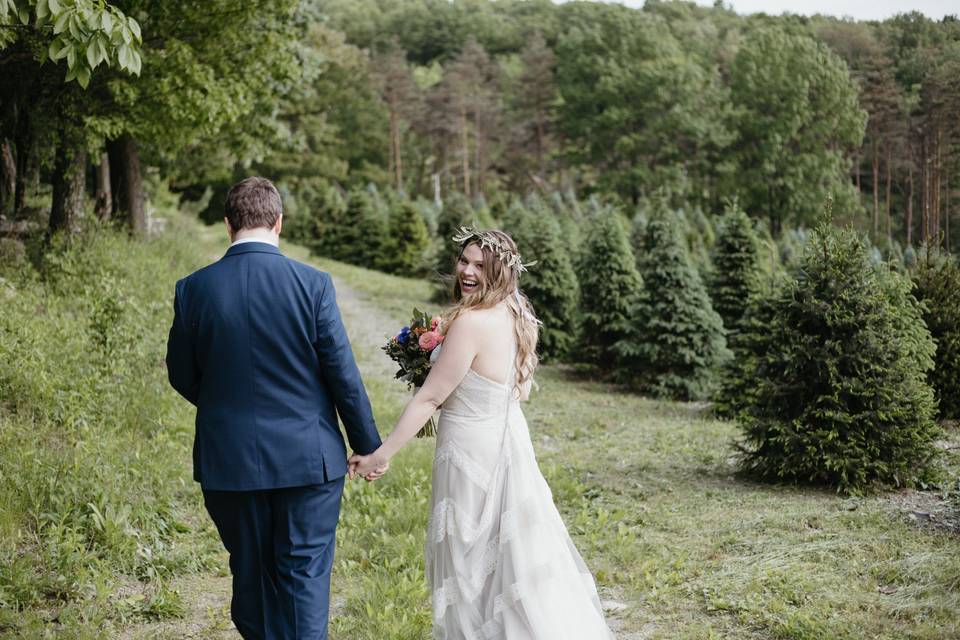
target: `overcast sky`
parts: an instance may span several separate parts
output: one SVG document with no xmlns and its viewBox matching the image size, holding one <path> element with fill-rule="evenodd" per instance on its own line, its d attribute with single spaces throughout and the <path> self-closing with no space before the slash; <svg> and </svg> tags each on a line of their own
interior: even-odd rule
<svg viewBox="0 0 960 640">
<path fill-rule="evenodd" d="M 860 20 L 882 20 L 896 14 L 916 10 L 933 19 L 938 20 L 949 14 L 960 16 L 960 0 L 725 0 L 725 4 L 739 13 L 763 12 L 774 15 L 786 12 L 797 14 L 810 15 L 818 13 L 840 17 L 848 16 Z M 624 0 L 623 4 L 634 7 L 642 7 L 645 0 Z M 709 6 L 713 4 L 712 0 L 693 0 L 698 4 Z"/>
</svg>

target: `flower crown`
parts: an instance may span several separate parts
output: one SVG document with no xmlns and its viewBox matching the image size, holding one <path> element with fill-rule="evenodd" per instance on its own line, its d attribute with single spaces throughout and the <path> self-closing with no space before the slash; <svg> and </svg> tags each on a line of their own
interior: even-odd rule
<svg viewBox="0 0 960 640">
<path fill-rule="evenodd" d="M 535 265 L 536 261 L 524 263 L 521 256 L 508 248 L 502 241 L 489 231 L 478 231 L 470 227 L 462 226 L 452 239 L 461 245 L 472 241 L 477 242 L 481 249 L 489 247 L 499 259 L 509 267 L 514 268 L 519 272 L 527 272 L 527 267 Z"/>
</svg>

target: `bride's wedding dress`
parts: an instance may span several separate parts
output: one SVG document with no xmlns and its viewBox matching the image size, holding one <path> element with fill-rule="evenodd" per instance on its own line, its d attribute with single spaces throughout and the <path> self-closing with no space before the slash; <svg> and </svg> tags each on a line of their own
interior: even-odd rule
<svg viewBox="0 0 960 640">
<path fill-rule="evenodd" d="M 431 512 L 426 549 L 426 571 L 432 592 L 435 638 L 441 640 L 607 640 L 613 637 L 605 622 L 594 581 L 567 532 L 536 461 L 525 417 L 513 390 L 513 366 L 507 384 L 501 384 L 470 370 L 442 405 L 433 470 Z M 440 351 L 439 346 L 432 355 L 434 361 Z"/>
</svg>

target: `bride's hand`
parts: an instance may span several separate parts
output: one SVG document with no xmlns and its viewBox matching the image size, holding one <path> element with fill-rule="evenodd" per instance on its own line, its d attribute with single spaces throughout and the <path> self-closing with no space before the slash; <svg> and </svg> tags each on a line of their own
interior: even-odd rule
<svg viewBox="0 0 960 640">
<path fill-rule="evenodd" d="M 382 455 L 376 451 L 366 456 L 355 454 L 348 460 L 349 468 L 349 476 L 351 480 L 358 475 L 363 477 L 369 481 L 373 481 L 384 475 L 389 468 L 389 464 Z"/>
</svg>

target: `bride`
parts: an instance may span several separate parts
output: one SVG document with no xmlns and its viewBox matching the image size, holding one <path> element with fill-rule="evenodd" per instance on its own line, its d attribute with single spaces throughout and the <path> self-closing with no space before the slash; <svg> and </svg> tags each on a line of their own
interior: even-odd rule
<svg viewBox="0 0 960 640">
<path fill-rule="evenodd" d="M 390 460 L 442 404 L 433 469 L 431 510 L 426 547 L 426 572 L 432 594 L 434 638 L 445 640 L 607 640 L 613 637 L 605 623 L 594 580 L 570 539 L 536 461 L 528 429 L 519 401 L 527 399 L 537 361 L 538 321 L 528 300 L 518 289 L 519 274 L 526 269 L 511 238 L 503 232 L 465 229 L 453 239 L 461 244 L 454 283 L 454 304 L 446 316 L 444 342 L 432 352 L 433 366 L 423 386 L 406 407 L 392 433 L 373 454 L 351 457 L 351 476 L 360 475 L 374 481 L 386 471 Z"/>
</svg>

